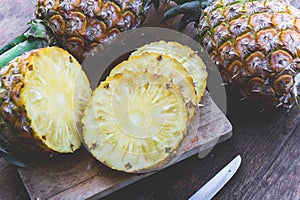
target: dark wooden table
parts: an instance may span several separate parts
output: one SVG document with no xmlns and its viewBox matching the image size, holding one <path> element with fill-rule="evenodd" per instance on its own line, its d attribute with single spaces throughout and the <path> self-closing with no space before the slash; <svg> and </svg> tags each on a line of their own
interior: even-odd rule
<svg viewBox="0 0 300 200">
<path fill-rule="evenodd" d="M 204 159 L 199 159 L 198 156 L 194 156 L 147 178 L 112 194 L 104 199 L 186 199 L 197 190 L 234 157 L 239 153 L 242 158 L 242 163 L 240 168 L 237 173 L 223 189 L 218 194 L 215 199 L 300 199 L 300 111 L 296 106 L 289 112 L 279 109 L 277 110 L 271 109 L 259 114 L 259 106 L 246 102 L 239 102 L 236 95 L 229 91 L 228 96 L 228 102 L 227 115 L 234 128 L 232 138 L 221 144 L 216 146 Z M 26 23 L 32 18 L 35 7 L 36 1 L 27 1 L 17 0 L 13 1 L 5 0 L 1 0 L 0 15 L 0 46 L 3 46 L 6 42 L 24 31 L 27 27 Z M 0 157 L 0 199 L 27 199 L 29 198 L 15 167 L 8 163 Z M 300 0 L 293 0 L 292 4 L 299 6 Z"/>
</svg>

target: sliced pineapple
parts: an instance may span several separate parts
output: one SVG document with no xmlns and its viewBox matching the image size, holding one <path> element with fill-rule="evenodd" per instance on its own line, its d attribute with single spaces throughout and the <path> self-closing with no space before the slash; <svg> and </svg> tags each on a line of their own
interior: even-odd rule
<svg viewBox="0 0 300 200">
<path fill-rule="evenodd" d="M 118 73 L 122 73 L 125 71 L 144 72 L 148 72 L 153 73 L 167 77 L 170 81 L 176 85 L 183 96 L 185 101 L 188 108 L 188 114 L 190 120 L 194 115 L 195 107 L 197 104 L 197 98 L 192 78 L 190 76 L 182 65 L 174 59 L 162 54 L 154 53 L 147 53 L 147 52 L 137 56 L 131 56 L 128 60 L 124 61 L 112 69 L 110 73 L 111 76 Z"/>
<path fill-rule="evenodd" d="M 33 53 L 28 59 L 28 63 L 32 66 L 32 70 L 28 70 L 25 76 L 24 83 L 24 87 L 21 91 L 21 96 L 24 101 L 28 117 L 31 121 L 32 128 L 35 132 L 37 137 L 42 140 L 45 145 L 54 151 L 67 153 L 72 152 L 80 147 L 81 143 L 79 136 L 79 126 L 83 111 L 90 96 L 91 92 L 88 79 L 82 70 L 80 65 L 70 54 L 63 50 L 54 48 L 46 48 Z"/>
<path fill-rule="evenodd" d="M 83 138 L 85 143 L 93 156 L 101 162 L 114 169 L 129 172 L 144 172 L 157 169 L 168 161 L 182 141 L 185 135 L 186 130 L 187 116 L 186 108 L 182 95 L 175 85 L 169 81 L 166 77 L 147 72 L 129 72 L 108 77 L 105 82 L 104 80 L 93 93 L 85 110 L 82 121 L 83 125 Z"/>
<path fill-rule="evenodd" d="M 177 60 L 178 62 L 182 64 L 192 78 L 194 83 L 198 102 L 200 102 L 203 95 L 206 87 L 206 83 L 207 75 L 206 67 L 201 58 L 191 48 L 182 45 L 176 42 L 158 41 L 160 42 L 154 42 L 143 46 L 139 48 L 130 55 L 135 56 L 139 56 L 146 52 L 158 53 L 161 54 L 166 55 Z"/>
</svg>

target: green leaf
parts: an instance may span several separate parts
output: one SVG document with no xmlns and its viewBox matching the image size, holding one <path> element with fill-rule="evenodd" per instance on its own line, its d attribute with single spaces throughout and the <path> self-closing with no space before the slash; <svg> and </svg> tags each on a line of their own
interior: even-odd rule
<svg viewBox="0 0 300 200">
<path fill-rule="evenodd" d="M 30 23 L 31 25 L 29 30 L 25 33 L 24 32 L 24 36 L 28 38 L 28 37 L 32 37 L 37 38 L 47 39 L 47 36 L 46 27 L 43 21 L 38 19 L 32 19 Z"/>
<path fill-rule="evenodd" d="M 0 49 L 0 55 L 12 48 L 18 44 L 26 40 L 27 38 L 23 35 L 21 35 L 15 38 L 9 42 L 3 47 Z"/>
<path fill-rule="evenodd" d="M 0 50 L 0 68 L 4 66 L 10 61 L 14 59 L 16 57 L 27 51 L 28 51 L 39 48 L 50 45 L 49 44 L 49 42 L 46 27 L 43 21 L 38 19 L 32 19 L 30 23 L 31 25 L 28 31 L 12 40 L 2 48 Z"/>
<path fill-rule="evenodd" d="M 182 4 L 181 4 L 170 9 L 166 11 L 163 18 L 166 20 L 174 17 L 180 14 L 188 14 L 194 13 L 198 15 L 199 13 L 199 16 L 201 12 L 200 5 L 199 1 L 191 1 L 193 2 L 189 2 Z"/>
<path fill-rule="evenodd" d="M 23 53 L 32 50 L 44 47 L 49 45 L 47 41 L 48 40 L 36 38 L 32 38 L 32 39 L 25 40 L 24 42 L 20 43 L 7 51 L 4 53 L 0 55 L 0 68 L 1 68 L 7 64 L 9 62 L 19 56 Z"/>
<path fill-rule="evenodd" d="M 173 0 L 177 5 L 187 3 L 185 2 L 190 2 L 195 0 Z"/>
</svg>

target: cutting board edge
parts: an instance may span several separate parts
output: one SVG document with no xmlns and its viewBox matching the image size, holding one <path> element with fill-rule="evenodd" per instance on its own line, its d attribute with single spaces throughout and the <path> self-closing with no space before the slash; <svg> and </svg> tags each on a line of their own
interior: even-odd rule
<svg viewBox="0 0 300 200">
<path fill-rule="evenodd" d="M 100 199 L 109 195 L 116 191 L 117 191 L 131 185 L 132 184 L 142 180 L 150 176 L 178 163 L 195 155 L 200 153 L 199 150 L 203 146 L 198 146 L 192 150 L 183 154 L 182 155 L 177 161 L 166 166 L 163 169 L 155 171 L 156 172 L 151 172 L 144 174 L 132 177 L 125 181 L 115 185 L 102 191 L 100 192 L 102 193 L 95 194 L 91 196 L 87 197 L 87 199 L 92 200 Z M 218 138 L 218 140 L 216 144 L 217 145 L 231 138 L 233 134 L 232 126 L 228 119 L 226 118 L 230 127 L 228 131 Z M 203 149 L 202 153 L 210 148 L 214 148 L 215 144 L 213 147 L 208 147 Z M 199 156 L 199 160 L 205 157 Z"/>
</svg>

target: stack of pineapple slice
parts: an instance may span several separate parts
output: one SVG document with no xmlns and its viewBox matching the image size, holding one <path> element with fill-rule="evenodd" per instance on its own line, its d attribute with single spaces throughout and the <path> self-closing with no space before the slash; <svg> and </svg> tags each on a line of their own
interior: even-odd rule
<svg viewBox="0 0 300 200">
<path fill-rule="evenodd" d="M 189 48 L 174 42 L 167 42 L 161 41 L 146 45 L 138 49 L 126 60 L 117 65 L 110 73 L 106 80 L 102 82 L 94 92 L 91 91 L 89 81 L 77 60 L 66 51 L 57 47 L 48 47 L 31 51 L 18 57 L 0 70 L 0 146 L 7 145 L 22 151 L 54 153 L 71 153 L 78 149 L 83 142 L 94 157 L 111 168 L 127 172 L 145 172 L 155 170 L 167 164 L 176 154 L 177 149 L 184 139 L 187 131 L 187 124 L 193 118 L 196 107 L 201 100 L 206 84 L 207 72 L 203 63 L 196 53 Z"/>
<path fill-rule="evenodd" d="M 193 117 L 195 108 L 201 100 L 206 86 L 207 73 L 204 64 L 197 54 L 189 48 L 174 42 L 159 41 L 143 46 L 132 53 L 128 60 L 122 62 L 113 68 L 106 80 L 101 83 L 93 93 L 84 112 L 84 116 L 82 120 L 83 126 L 83 139 L 86 146 L 94 157 L 111 168 L 127 172 L 145 172 L 157 169 L 168 163 L 172 157 L 176 155 L 176 150 L 183 140 L 187 131 L 187 124 Z"/>
</svg>

